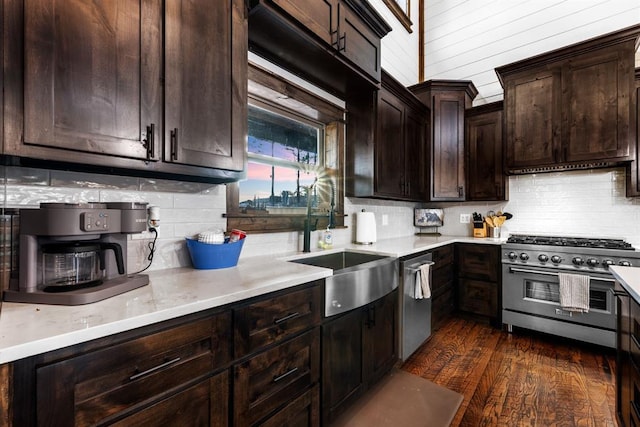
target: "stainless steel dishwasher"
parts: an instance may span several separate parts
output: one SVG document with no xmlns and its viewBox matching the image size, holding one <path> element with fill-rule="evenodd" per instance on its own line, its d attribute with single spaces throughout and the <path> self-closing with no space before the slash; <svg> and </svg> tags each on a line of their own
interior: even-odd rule
<svg viewBox="0 0 640 427">
<path fill-rule="evenodd" d="M 399 347 L 400 351 L 400 358 L 403 362 L 410 357 L 431 335 L 431 298 L 417 299 L 414 298 L 416 279 L 416 275 L 420 267 L 425 264 L 433 265 L 432 258 L 432 253 L 427 253 L 419 256 L 402 259 L 400 263 L 400 270 L 402 275 L 400 283 L 400 293 L 401 297 L 399 302 L 400 308 L 400 331 L 399 335 L 400 339 Z M 431 269 L 429 276 L 430 276 L 429 282 L 431 282 Z"/>
</svg>

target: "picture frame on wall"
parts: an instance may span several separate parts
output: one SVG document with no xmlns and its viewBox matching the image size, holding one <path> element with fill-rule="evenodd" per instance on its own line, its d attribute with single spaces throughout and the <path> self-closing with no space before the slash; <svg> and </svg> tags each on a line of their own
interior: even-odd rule
<svg viewBox="0 0 640 427">
<path fill-rule="evenodd" d="M 444 210 L 437 208 L 414 208 L 414 226 L 420 228 L 420 231 L 416 235 L 441 235 L 437 231 L 437 227 L 443 226 L 444 222 Z M 436 230 L 425 231 L 426 228 L 432 229 Z"/>
<path fill-rule="evenodd" d="M 396 17 L 409 33 L 413 33 L 412 27 L 413 23 L 412 23 L 410 15 L 411 5 L 410 0 L 382 0 L 385 4 Z"/>
</svg>

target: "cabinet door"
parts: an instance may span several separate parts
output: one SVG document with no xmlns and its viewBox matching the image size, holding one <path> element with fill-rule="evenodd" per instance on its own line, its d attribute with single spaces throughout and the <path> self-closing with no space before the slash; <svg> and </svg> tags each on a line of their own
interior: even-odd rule
<svg viewBox="0 0 640 427">
<path fill-rule="evenodd" d="M 337 42 L 337 0 L 304 1 L 296 0 L 272 0 L 274 3 L 304 26 L 309 31 L 318 37 L 326 43 L 335 46 Z"/>
<path fill-rule="evenodd" d="M 8 149 L 8 153 L 66 161 L 74 158 L 67 150 L 39 152 L 37 146 L 140 159 L 158 158 L 152 146 L 147 144 L 147 125 L 158 133 L 161 123 L 162 96 L 160 83 L 161 69 L 161 2 L 149 0 L 136 2 L 126 1 L 88 2 L 69 0 L 29 0 L 24 7 L 24 147 L 18 139 Z"/>
<path fill-rule="evenodd" d="M 433 97 L 433 134 L 431 151 L 432 161 L 431 181 L 432 185 L 430 200 L 435 201 L 465 201 L 464 184 L 464 118 L 465 104 L 464 93 L 435 93 Z"/>
<path fill-rule="evenodd" d="M 368 386 L 371 386 L 390 370 L 397 360 L 397 322 L 398 290 L 370 304 L 366 310 L 366 314 L 364 334 L 364 342 L 363 346 L 364 350 L 364 374 Z"/>
<path fill-rule="evenodd" d="M 505 178 L 503 173 L 502 156 L 503 147 L 502 142 L 502 111 L 498 110 L 466 117 L 467 187 L 467 200 L 471 201 L 498 200 L 505 200 L 506 192 Z"/>
<path fill-rule="evenodd" d="M 363 358 L 362 336 L 363 324 L 363 311 L 358 309 L 325 323 L 322 327 L 322 401 L 323 423 L 328 424 L 348 406 L 363 391 L 364 381 L 362 364 Z"/>
<path fill-rule="evenodd" d="M 12 365 L 7 363 L 0 365 L 0 426 L 6 427 L 10 427 L 12 422 L 10 417 L 12 412 L 11 404 L 11 400 L 13 396 L 11 383 L 12 379 Z"/>
<path fill-rule="evenodd" d="M 247 41 L 245 5 L 243 0 L 220 0 L 213 2 L 205 0 L 166 2 L 165 79 L 166 100 L 165 105 L 165 137 L 164 160 L 168 162 L 240 171 L 244 169 L 247 132 L 246 108 L 247 94 Z"/>
<path fill-rule="evenodd" d="M 405 149 L 406 193 L 407 199 L 419 201 L 426 201 L 427 197 L 426 190 L 427 186 L 426 173 L 425 173 L 427 162 L 426 152 L 427 146 L 426 142 L 428 137 L 425 118 L 413 113 L 411 109 L 405 110 L 404 133 Z"/>
<path fill-rule="evenodd" d="M 382 88 L 379 92 L 377 108 L 377 128 L 375 152 L 376 165 L 375 174 L 375 190 L 376 196 L 384 196 L 392 198 L 403 198 L 405 193 L 405 171 L 404 129 L 403 125 L 404 119 L 404 106 L 393 94 Z"/>
<path fill-rule="evenodd" d="M 628 160 L 630 141 L 635 134 L 631 126 L 634 121 L 630 121 L 633 91 L 633 73 L 632 62 L 627 59 L 633 57 L 633 52 L 623 48 L 608 49 L 582 55 L 566 62 L 563 68 L 563 102 L 562 120 L 563 128 L 563 157 L 566 162 L 609 159 Z"/>
<path fill-rule="evenodd" d="M 632 152 L 635 156 L 635 160 L 626 165 L 626 197 L 635 197 L 640 196 L 640 168 L 638 165 L 638 154 L 640 151 L 640 68 L 637 68 L 635 75 L 635 85 L 632 97 L 635 107 L 635 113 L 632 117 L 632 122 L 635 122 L 636 135 L 632 140 Z"/>
<path fill-rule="evenodd" d="M 615 285 L 616 301 L 616 312 L 617 316 L 616 329 L 616 344 L 617 348 L 616 359 L 616 411 L 618 423 L 621 427 L 631 427 L 632 425 L 630 421 L 632 393 L 630 380 L 631 374 L 631 369 L 636 369 L 631 366 L 630 355 L 630 296 L 621 286 L 618 281 Z"/>
<path fill-rule="evenodd" d="M 509 169 L 520 169 L 554 164 L 560 159 L 561 117 L 561 110 L 560 69 L 546 69 L 546 68 L 536 72 L 528 72 L 525 76 L 515 77 L 506 82 L 505 93 L 505 111 L 506 127 L 505 131 L 506 157 L 506 164 Z"/>
<path fill-rule="evenodd" d="M 338 11 L 339 28 L 338 32 L 337 47 L 342 56 L 349 60 L 359 69 L 367 75 L 371 76 L 376 81 L 380 81 L 381 77 L 381 47 L 380 36 L 373 32 L 360 16 L 355 13 L 344 1 L 340 0 Z"/>
</svg>

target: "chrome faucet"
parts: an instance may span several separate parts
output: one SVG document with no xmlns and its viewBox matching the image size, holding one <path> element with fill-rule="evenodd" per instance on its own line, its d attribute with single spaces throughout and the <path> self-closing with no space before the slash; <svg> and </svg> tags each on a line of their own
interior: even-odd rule
<svg viewBox="0 0 640 427">
<path fill-rule="evenodd" d="M 307 253 L 310 252 L 310 244 L 311 222 L 311 202 L 312 198 L 311 194 L 313 189 L 316 184 L 318 179 L 316 178 L 312 184 L 307 188 L 307 205 L 306 218 L 304 221 L 303 244 L 303 252 Z"/>
<path fill-rule="evenodd" d="M 313 229 L 311 225 L 311 201 L 312 199 L 311 194 L 313 189 L 318 182 L 318 178 L 316 178 L 312 184 L 307 189 L 307 204 L 306 219 L 304 220 L 303 243 L 303 252 L 307 253 L 310 252 L 310 243 L 311 241 L 310 232 L 316 229 L 318 219 L 316 219 Z M 331 189 L 330 208 L 328 224 L 328 228 L 335 228 L 335 186 L 332 179 L 329 176 L 327 179 L 323 180 L 329 183 Z"/>
</svg>

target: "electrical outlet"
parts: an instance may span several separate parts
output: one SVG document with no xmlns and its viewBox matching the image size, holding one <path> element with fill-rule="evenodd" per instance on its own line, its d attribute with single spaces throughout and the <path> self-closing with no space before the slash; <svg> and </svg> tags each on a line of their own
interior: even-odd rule
<svg viewBox="0 0 640 427">
<path fill-rule="evenodd" d="M 471 215 L 469 214 L 460 214 L 460 223 L 466 224 L 470 223 L 471 217 Z"/>
<path fill-rule="evenodd" d="M 387 226 L 389 223 L 389 221 L 388 214 L 383 214 L 382 217 L 382 224 L 383 226 Z"/>
</svg>

